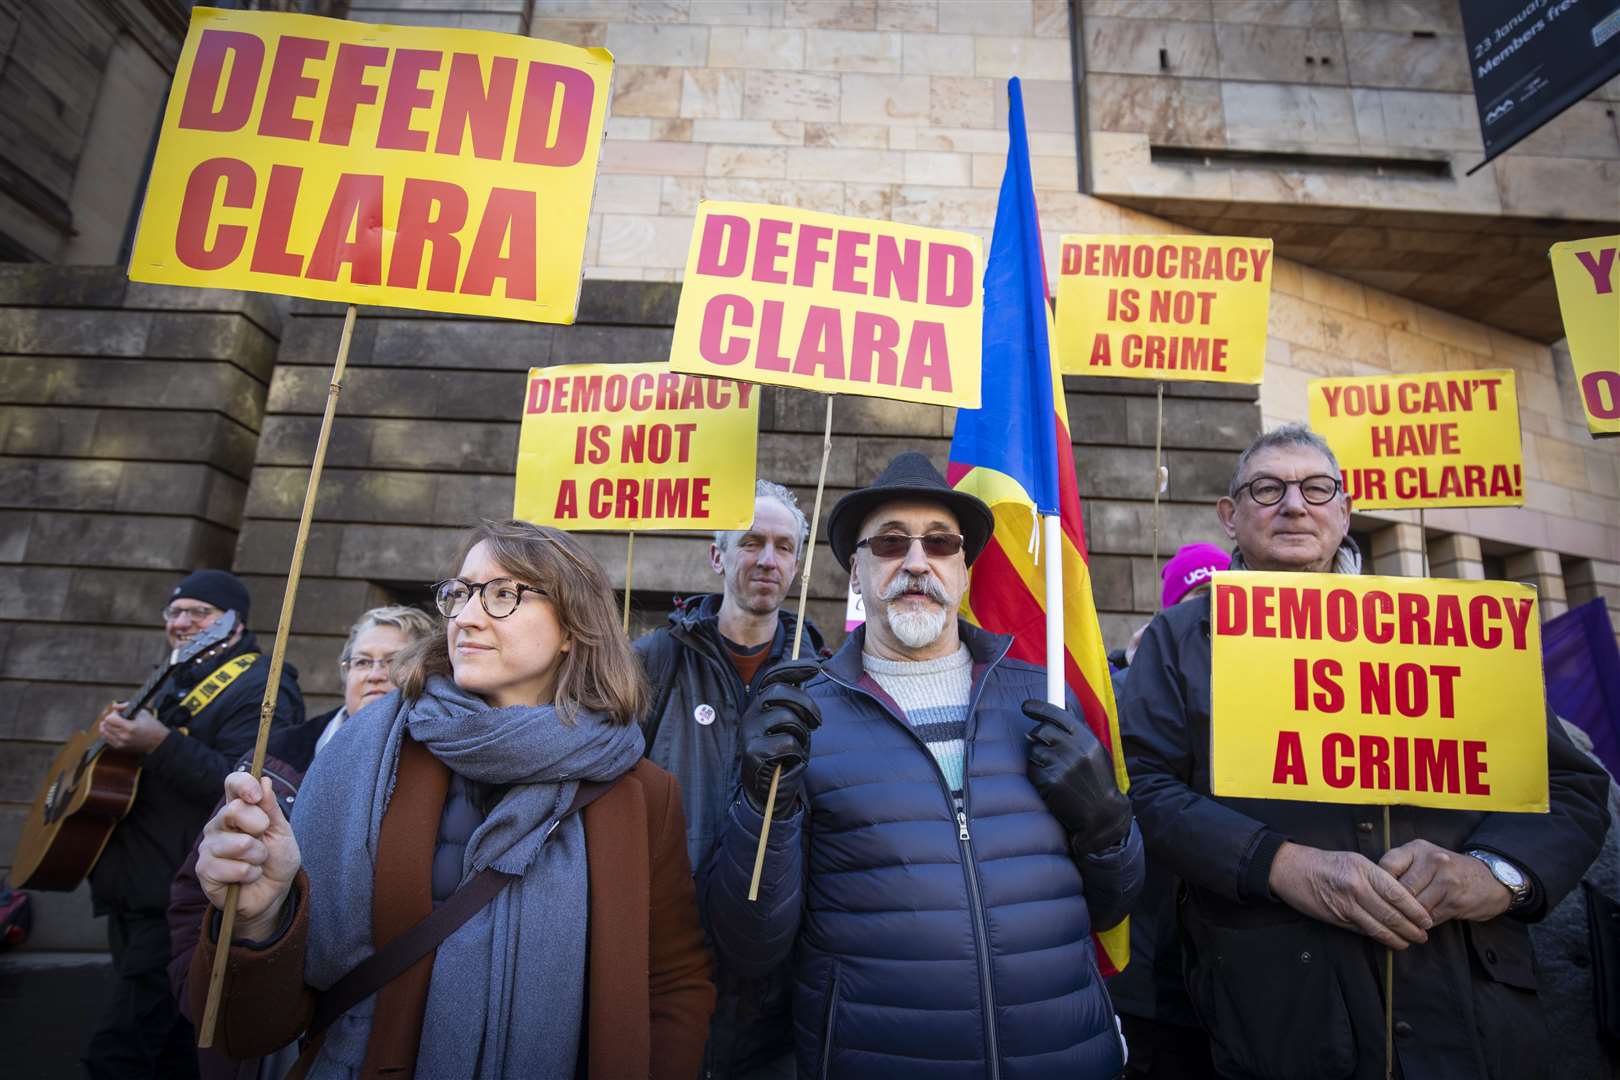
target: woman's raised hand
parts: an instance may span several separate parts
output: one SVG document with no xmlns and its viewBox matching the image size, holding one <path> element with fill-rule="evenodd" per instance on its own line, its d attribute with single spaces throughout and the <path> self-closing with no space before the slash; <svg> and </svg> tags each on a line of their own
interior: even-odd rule
<svg viewBox="0 0 1620 1080">
<path fill-rule="evenodd" d="M 197 876 L 212 905 L 222 909 L 229 884 L 240 884 L 234 939 L 262 940 L 273 935 L 301 863 L 297 842 L 267 779 L 255 780 L 246 772 L 232 772 L 225 780 L 226 805 L 205 825 L 197 862 Z"/>
</svg>

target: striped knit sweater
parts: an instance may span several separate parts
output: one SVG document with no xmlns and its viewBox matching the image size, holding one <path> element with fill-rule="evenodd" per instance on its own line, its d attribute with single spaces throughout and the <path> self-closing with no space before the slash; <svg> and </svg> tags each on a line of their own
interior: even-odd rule
<svg viewBox="0 0 1620 1080">
<path fill-rule="evenodd" d="M 961 796 L 963 778 L 966 710 L 971 689 L 972 659 L 964 644 L 954 654 L 926 661 L 899 661 L 882 659 L 868 652 L 863 654 L 864 669 L 901 708 L 908 723 L 929 749 L 950 786 L 953 796 Z"/>
</svg>

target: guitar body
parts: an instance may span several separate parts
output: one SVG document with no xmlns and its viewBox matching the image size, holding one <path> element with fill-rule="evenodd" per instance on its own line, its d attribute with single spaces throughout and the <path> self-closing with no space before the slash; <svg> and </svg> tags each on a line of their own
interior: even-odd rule
<svg viewBox="0 0 1620 1080">
<path fill-rule="evenodd" d="M 49 769 L 23 827 L 10 876 L 15 887 L 69 892 L 82 882 L 99 859 L 115 827 L 129 811 L 135 799 L 141 768 L 141 755 L 96 746 L 97 734 L 93 729 L 79 733 L 67 742 Z"/>
<path fill-rule="evenodd" d="M 24 823 L 9 875 L 14 887 L 69 892 L 79 885 L 95 866 L 118 823 L 127 815 L 135 800 L 144 754 L 111 748 L 93 727 L 72 737 L 54 760 Z M 228 647 L 238 623 L 235 612 L 226 612 L 154 671 L 127 706 L 125 714 L 132 716 L 157 697 L 171 676 L 183 666 L 200 662 Z"/>
</svg>

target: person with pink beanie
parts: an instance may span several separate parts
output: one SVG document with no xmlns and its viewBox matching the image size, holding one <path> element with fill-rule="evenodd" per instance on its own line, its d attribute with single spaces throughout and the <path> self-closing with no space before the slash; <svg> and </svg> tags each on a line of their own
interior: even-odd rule
<svg viewBox="0 0 1620 1080">
<path fill-rule="evenodd" d="M 1182 546 L 1161 569 L 1162 586 L 1161 608 L 1169 608 L 1189 597 L 1209 588 L 1214 574 L 1228 569 L 1231 562 L 1230 554 L 1211 543 L 1195 543 Z"/>
</svg>

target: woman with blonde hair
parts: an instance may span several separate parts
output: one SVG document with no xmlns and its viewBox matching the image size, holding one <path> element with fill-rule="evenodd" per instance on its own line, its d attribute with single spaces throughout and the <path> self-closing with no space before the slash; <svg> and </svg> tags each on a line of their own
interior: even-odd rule
<svg viewBox="0 0 1620 1080">
<path fill-rule="evenodd" d="M 259 1056 L 306 1033 L 302 1067 L 311 1077 L 392 1076 L 563 1077 L 690 1077 L 698 1071 L 713 995 L 687 858 L 678 791 L 672 778 L 641 758 L 645 687 L 616 618 L 612 593 L 601 567 L 566 533 L 521 522 L 486 522 L 468 534 L 457 573 L 434 587 L 444 630 L 398 654 L 393 671 L 400 690 L 346 723 L 310 768 L 288 824 L 269 789 L 238 772 L 227 779 L 227 806 L 208 823 L 199 851 L 197 875 L 216 908 L 231 883 L 240 885 L 228 986 L 215 1041 L 234 1057 Z M 215 949 L 196 951 L 189 985 L 197 1014 Z M 217 918 L 204 921 L 205 940 L 217 936 Z M 444 932 L 448 915 L 465 921 Z"/>
</svg>

